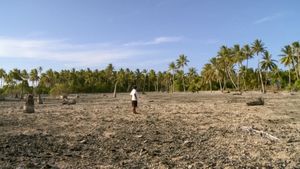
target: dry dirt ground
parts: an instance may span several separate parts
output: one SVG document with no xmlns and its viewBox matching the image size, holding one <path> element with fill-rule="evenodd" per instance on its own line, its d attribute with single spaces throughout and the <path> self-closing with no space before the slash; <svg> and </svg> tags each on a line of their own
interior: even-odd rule
<svg viewBox="0 0 300 169">
<path fill-rule="evenodd" d="M 252 92 L 240 95 L 204 92 L 198 93 L 177 93 L 173 94 L 161 93 L 148 93 L 140 96 L 138 115 L 132 113 L 129 93 L 119 95 L 113 99 L 110 94 L 81 94 L 76 105 L 61 105 L 61 100 L 49 97 L 45 98 L 44 104 L 36 106 L 36 113 L 32 114 L 22 113 L 22 101 L 0 101 L 0 168 L 136 168 L 269 168 L 300 168 L 300 92 L 293 95 L 286 93 L 269 93 L 264 95 Z M 263 96 L 265 102 L 265 106 L 246 106 L 247 99 Z M 271 140 L 265 135 L 276 137 L 280 140 Z M 250 127 L 250 132 L 242 129 L 246 127 Z M 251 131 L 263 131 L 262 135 Z"/>
</svg>

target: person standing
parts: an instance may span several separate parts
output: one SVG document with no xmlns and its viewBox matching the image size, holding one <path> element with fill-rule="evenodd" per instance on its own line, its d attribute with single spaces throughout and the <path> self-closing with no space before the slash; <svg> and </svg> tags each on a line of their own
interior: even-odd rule
<svg viewBox="0 0 300 169">
<path fill-rule="evenodd" d="M 137 92 L 136 88 L 138 87 L 134 86 L 133 87 L 133 88 L 130 94 L 131 95 L 131 99 L 132 103 L 133 111 L 134 114 L 138 114 L 136 111 L 136 110 L 138 103 Z"/>
</svg>

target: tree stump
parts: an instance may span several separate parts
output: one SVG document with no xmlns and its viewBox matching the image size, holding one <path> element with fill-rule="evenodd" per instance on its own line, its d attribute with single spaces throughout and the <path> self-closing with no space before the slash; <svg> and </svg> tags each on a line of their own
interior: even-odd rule
<svg viewBox="0 0 300 169">
<path fill-rule="evenodd" d="M 25 105 L 23 107 L 23 112 L 26 113 L 33 113 L 35 112 L 34 107 L 34 99 L 33 95 L 29 94 L 26 99 L 25 101 Z"/>
<path fill-rule="evenodd" d="M 264 105 L 264 99 L 260 97 L 259 98 L 249 101 L 246 103 L 248 106 Z"/>
<path fill-rule="evenodd" d="M 43 100 L 41 96 L 42 95 L 38 95 L 37 102 L 39 104 L 43 104 Z"/>
</svg>

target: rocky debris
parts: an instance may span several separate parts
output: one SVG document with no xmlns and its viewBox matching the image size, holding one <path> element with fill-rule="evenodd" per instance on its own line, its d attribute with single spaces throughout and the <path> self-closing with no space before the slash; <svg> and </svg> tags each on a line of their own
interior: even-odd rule
<svg viewBox="0 0 300 169">
<path fill-rule="evenodd" d="M 258 97 L 260 98 L 253 99 L 247 102 L 246 104 L 249 106 L 264 105 L 264 99 L 262 97 Z"/>
<path fill-rule="evenodd" d="M 62 104 L 65 105 L 72 105 L 76 104 L 76 100 L 74 99 L 63 99 Z"/>
<path fill-rule="evenodd" d="M 151 98 L 152 92 L 143 100 L 141 108 L 144 113 L 139 116 L 132 115 L 128 99 L 127 93 L 117 99 L 104 98 L 100 95 L 85 96 L 77 106 L 58 106 L 62 100 L 52 99 L 39 109 L 39 113 L 31 115 L 15 113 L 20 101 L 6 102 L 0 102 L 0 168 L 193 168 L 300 168 L 299 136 L 297 106 L 298 100 L 280 100 L 270 99 L 267 107 L 249 107 L 245 104 L 247 97 L 247 93 L 243 97 L 228 95 L 196 96 L 180 94 L 176 99 L 177 94 L 169 95 L 162 95 L 156 98 Z M 258 132 L 262 131 L 280 139 L 280 141 L 273 142 L 266 137 Z M 230 98 L 239 99 L 244 101 L 229 105 L 224 102 Z M 158 102 L 165 101 L 164 104 L 149 104 L 148 100 L 154 100 Z M 293 110 L 293 113 L 282 115 Z M 195 102 L 187 102 L 188 98 Z M 286 101 L 293 103 L 285 105 Z M 243 128 L 240 126 L 253 126 Z"/>
<path fill-rule="evenodd" d="M 35 112 L 34 107 L 34 98 L 32 94 L 30 94 L 26 97 L 25 104 L 23 107 L 23 112 L 26 113 L 33 113 Z"/>
</svg>

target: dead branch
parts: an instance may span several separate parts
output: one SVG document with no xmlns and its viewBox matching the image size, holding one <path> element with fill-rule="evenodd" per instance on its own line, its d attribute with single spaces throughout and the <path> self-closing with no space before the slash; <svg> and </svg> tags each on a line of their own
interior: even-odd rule
<svg viewBox="0 0 300 169">
<path fill-rule="evenodd" d="M 242 131 L 251 133 L 258 134 L 262 137 L 266 138 L 272 141 L 279 141 L 279 138 L 276 137 L 271 135 L 272 134 L 267 133 L 263 131 L 257 130 L 251 127 L 243 126 L 241 128 Z"/>
</svg>

